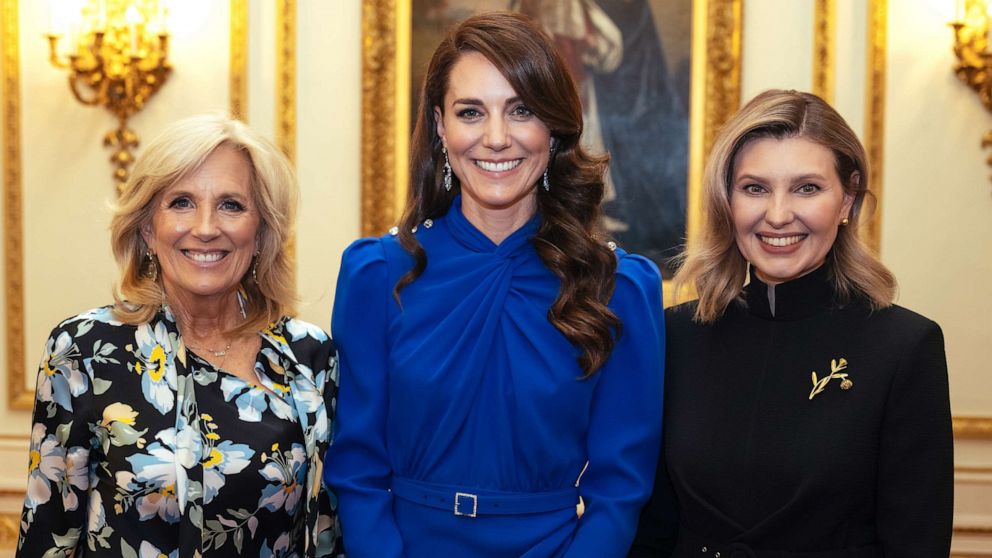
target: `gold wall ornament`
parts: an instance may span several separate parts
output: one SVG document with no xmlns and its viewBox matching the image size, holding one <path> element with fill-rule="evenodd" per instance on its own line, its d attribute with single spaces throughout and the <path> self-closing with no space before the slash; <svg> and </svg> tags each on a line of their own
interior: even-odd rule
<svg viewBox="0 0 992 558">
<path fill-rule="evenodd" d="M 954 33 L 954 45 L 953 50 L 958 61 L 954 66 L 954 71 L 958 78 L 974 90 L 987 110 L 992 111 L 992 53 L 989 49 L 989 36 L 990 20 L 988 0 L 963 0 L 959 5 L 955 21 L 950 23 Z M 986 148 L 992 146 L 992 129 L 984 134 L 981 140 L 981 147 Z M 985 161 L 992 167 L 992 154 Z"/>
<path fill-rule="evenodd" d="M 56 68 L 68 70 L 70 91 L 79 102 L 88 106 L 102 106 L 118 118 L 118 127 L 104 136 L 104 145 L 114 150 L 110 160 L 115 167 L 113 176 L 119 191 L 128 179 L 128 167 L 134 160 L 133 150 L 140 143 L 137 134 L 126 126 L 128 118 L 140 111 L 148 100 L 163 86 L 172 70 L 168 60 L 169 37 L 166 26 L 167 11 L 164 0 L 88 0 L 77 13 L 69 6 L 53 6 L 49 32 L 46 36 L 49 43 L 50 61 Z"/>
</svg>

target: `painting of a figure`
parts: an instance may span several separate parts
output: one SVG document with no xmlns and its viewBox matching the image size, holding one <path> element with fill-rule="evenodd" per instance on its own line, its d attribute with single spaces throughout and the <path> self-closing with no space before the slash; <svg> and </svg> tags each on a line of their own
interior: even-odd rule
<svg viewBox="0 0 992 558">
<path fill-rule="evenodd" d="M 428 59 L 449 25 L 481 11 L 503 9 L 517 10 L 536 19 L 554 39 L 579 88 L 584 110 L 583 144 L 592 151 L 610 153 L 611 162 L 603 208 L 605 228 L 626 250 L 648 256 L 658 264 L 667 280 L 674 272 L 671 259 L 684 242 L 686 225 L 688 159 L 691 35 L 691 0 L 413 0 L 411 31 L 411 101 L 415 107 Z"/>
</svg>

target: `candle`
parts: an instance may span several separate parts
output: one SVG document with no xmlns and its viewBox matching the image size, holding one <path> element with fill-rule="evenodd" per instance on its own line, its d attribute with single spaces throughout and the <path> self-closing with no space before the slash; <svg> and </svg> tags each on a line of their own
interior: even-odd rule
<svg viewBox="0 0 992 558">
<path fill-rule="evenodd" d="M 137 56 L 139 39 L 138 34 L 138 25 L 142 20 L 142 18 L 136 7 L 132 3 L 125 12 L 125 19 L 128 24 L 130 42 L 131 54 L 133 56 Z"/>
</svg>

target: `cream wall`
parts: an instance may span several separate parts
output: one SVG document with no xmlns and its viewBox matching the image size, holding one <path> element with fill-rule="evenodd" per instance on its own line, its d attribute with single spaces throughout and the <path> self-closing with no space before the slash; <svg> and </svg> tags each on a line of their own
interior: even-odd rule
<svg viewBox="0 0 992 558">
<path fill-rule="evenodd" d="M 992 199 L 992 188 L 978 140 L 992 125 L 992 118 L 973 93 L 952 76 L 951 32 L 943 23 L 951 17 L 954 0 L 889 2 L 882 211 L 882 256 L 901 282 L 900 303 L 938 320 L 946 335 L 954 414 L 992 416 L 992 387 L 988 363 L 992 357 Z M 59 319 L 84 308 L 106 303 L 115 272 L 108 246 L 106 202 L 113 197 L 107 153 L 98 141 L 114 121 L 100 110 L 81 107 L 68 95 L 64 74 L 48 66 L 42 34 L 46 20 L 45 3 L 21 1 L 21 70 L 26 332 L 24 365 L 32 378 L 48 331 Z M 359 232 L 359 195 L 361 2 L 299 0 L 297 18 L 297 143 L 296 158 L 302 196 L 296 245 L 303 318 L 327 328 L 340 252 Z M 228 106 L 229 3 L 174 1 L 174 73 L 169 82 L 132 124 L 146 140 L 166 123 L 184 115 Z M 746 99 L 767 87 L 811 88 L 814 0 L 744 0 L 742 96 Z M 992 440 L 958 442 L 957 507 L 955 549 L 975 555 L 992 548 Z M 867 0 L 837 0 L 835 103 L 857 132 L 864 132 Z M 249 1 L 248 121 L 271 137 L 276 129 L 275 2 Z M 23 469 L 29 414 L 0 407 L 0 490 L 23 490 Z M 6 367 L 6 341 L 0 342 L 0 366 Z M 0 304 L 0 321 L 6 325 L 5 306 Z"/>
</svg>

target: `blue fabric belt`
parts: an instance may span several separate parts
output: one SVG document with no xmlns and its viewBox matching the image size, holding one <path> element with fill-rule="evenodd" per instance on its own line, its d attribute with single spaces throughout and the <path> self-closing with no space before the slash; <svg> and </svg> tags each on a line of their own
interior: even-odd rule
<svg viewBox="0 0 992 558">
<path fill-rule="evenodd" d="M 395 496 L 413 503 L 449 511 L 455 515 L 473 517 L 480 515 L 509 515 L 548 512 L 576 506 L 579 501 L 578 489 L 574 487 L 553 491 L 529 493 L 493 491 L 460 486 L 429 483 L 401 477 L 393 476 L 391 489 Z"/>
</svg>

